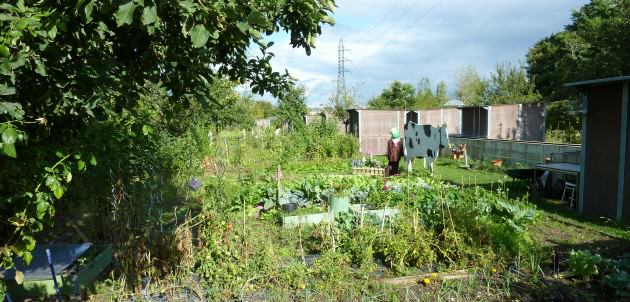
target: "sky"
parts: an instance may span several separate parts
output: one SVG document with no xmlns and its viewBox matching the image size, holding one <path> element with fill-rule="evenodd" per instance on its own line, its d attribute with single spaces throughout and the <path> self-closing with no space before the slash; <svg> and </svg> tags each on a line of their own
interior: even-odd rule
<svg viewBox="0 0 630 302">
<path fill-rule="evenodd" d="M 268 40 L 276 42 L 270 50 L 277 56 L 272 60 L 272 67 L 280 72 L 286 69 L 308 89 L 307 106 L 316 107 L 329 104 L 329 97 L 335 93 L 338 67 L 338 45 L 341 38 L 347 50 L 345 66 L 348 71 L 345 75 L 346 87 L 356 89 L 356 96 L 360 104 L 364 104 L 371 98 L 377 95 L 395 79 L 417 86 L 422 77 L 429 78 L 434 89 L 439 81 L 446 81 L 449 97 L 454 98 L 456 74 L 465 67 L 472 65 L 482 77 L 489 77 L 497 63 L 508 62 L 515 64 L 525 63 L 525 56 L 529 48 L 540 39 L 562 30 L 570 21 L 572 10 L 586 4 L 587 0 L 382 0 L 338 0 L 334 17 L 337 23 L 333 26 L 325 25 L 310 56 L 306 55 L 303 49 L 290 47 L 288 35 L 282 33 L 271 36 Z M 273 101 L 269 95 L 263 98 Z"/>
</svg>

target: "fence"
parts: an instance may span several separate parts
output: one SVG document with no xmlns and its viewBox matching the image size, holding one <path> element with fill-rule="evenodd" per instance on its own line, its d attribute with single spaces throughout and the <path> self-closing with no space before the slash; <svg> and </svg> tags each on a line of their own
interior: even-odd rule
<svg viewBox="0 0 630 302">
<path fill-rule="evenodd" d="M 502 159 L 505 164 L 511 165 L 520 164 L 524 166 L 532 166 L 536 164 L 544 162 L 544 158 L 550 158 L 555 162 L 568 162 L 579 163 L 581 146 L 572 144 L 559 144 L 525 141 L 501 140 L 491 139 L 450 137 L 450 143 L 458 146 L 461 144 L 467 144 L 467 151 L 469 158 L 480 160 L 489 160 Z M 450 151 L 445 149 L 445 154 L 450 155 Z"/>
</svg>

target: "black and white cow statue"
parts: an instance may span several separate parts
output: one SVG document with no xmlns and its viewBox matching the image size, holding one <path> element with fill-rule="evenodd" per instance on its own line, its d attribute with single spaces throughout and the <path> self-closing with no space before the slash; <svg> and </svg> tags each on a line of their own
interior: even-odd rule
<svg viewBox="0 0 630 302">
<path fill-rule="evenodd" d="M 433 172 L 433 162 L 438 157 L 440 149 L 445 148 L 449 145 L 449 138 L 446 124 L 444 124 L 438 128 L 428 125 L 420 125 L 410 121 L 404 126 L 405 134 L 405 155 L 408 173 L 412 171 L 412 159 L 416 157 L 421 157 L 425 159 L 425 168 L 429 168 L 432 174 Z"/>
</svg>

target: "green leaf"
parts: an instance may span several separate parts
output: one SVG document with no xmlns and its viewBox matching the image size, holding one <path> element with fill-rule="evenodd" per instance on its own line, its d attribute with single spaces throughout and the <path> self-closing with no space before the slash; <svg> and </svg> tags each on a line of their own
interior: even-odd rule
<svg viewBox="0 0 630 302">
<path fill-rule="evenodd" d="M 143 125 L 142 129 L 142 133 L 146 136 L 152 133 L 153 131 L 152 127 L 149 125 L 145 125 L 147 124 Z"/>
<path fill-rule="evenodd" d="M 37 203 L 37 218 L 41 220 L 45 215 L 47 212 L 50 205 L 48 202 L 45 201 L 41 201 Z"/>
<path fill-rule="evenodd" d="M 24 280 L 24 276 L 23 272 L 16 270 L 15 275 L 15 280 L 18 285 L 20 285 L 22 284 Z"/>
<path fill-rule="evenodd" d="M 35 63 L 36 63 L 36 67 L 35 71 L 42 76 L 47 76 L 46 66 L 39 60 L 36 60 Z"/>
<path fill-rule="evenodd" d="M 9 57 L 10 53 L 9 48 L 5 45 L 0 45 L 0 56 L 5 57 Z"/>
<path fill-rule="evenodd" d="M 335 19 L 333 17 L 329 16 L 325 16 L 322 18 L 322 22 L 325 23 L 330 24 L 328 25 L 334 26 L 335 24 Z"/>
<path fill-rule="evenodd" d="M 34 238 L 30 236 L 23 236 L 21 240 L 25 247 L 27 251 L 32 251 L 35 247 L 36 242 Z"/>
<path fill-rule="evenodd" d="M 29 265 L 32 260 L 32 254 L 29 252 L 24 252 L 23 256 L 22 257 L 24 264 Z"/>
<path fill-rule="evenodd" d="M 72 173 L 69 171 L 67 171 L 66 178 L 66 182 L 69 183 L 72 181 Z"/>
<path fill-rule="evenodd" d="M 266 21 L 265 15 L 258 11 L 252 11 L 248 16 L 248 21 L 250 24 L 259 25 L 263 25 L 267 22 Z"/>
<path fill-rule="evenodd" d="M 92 21 L 92 17 L 91 17 L 94 5 L 95 5 L 95 0 L 90 0 L 92 1 L 88 2 L 84 8 L 85 18 L 88 23 Z"/>
<path fill-rule="evenodd" d="M 15 87 L 12 87 L 4 84 L 0 84 L 0 95 L 12 95 L 16 93 Z"/>
<path fill-rule="evenodd" d="M 57 33 L 57 26 L 55 25 L 53 25 L 51 29 L 47 31 L 48 36 L 50 39 L 54 39 L 56 37 Z"/>
<path fill-rule="evenodd" d="M 80 160 L 78 160 L 77 163 L 77 167 L 79 171 L 81 171 L 85 170 L 86 166 L 84 161 Z"/>
<path fill-rule="evenodd" d="M 115 15 L 117 24 L 118 28 L 119 27 L 125 24 L 129 24 L 128 25 L 132 24 L 133 20 L 133 16 L 134 12 L 137 7 L 137 6 L 132 0 L 127 3 L 119 6 L 118 10 Z"/>
<path fill-rule="evenodd" d="M 18 137 L 18 132 L 13 127 L 9 127 L 5 129 L 2 134 L 2 140 L 4 144 L 13 144 L 17 141 Z"/>
<path fill-rule="evenodd" d="M 142 24 L 147 25 L 159 22 L 159 18 L 157 14 L 157 10 L 155 6 L 146 6 L 148 7 L 144 7 L 142 17 Z"/>
<path fill-rule="evenodd" d="M 238 21 L 237 26 L 241 32 L 247 34 L 251 27 L 248 23 L 243 22 L 239 22 Z"/>
<path fill-rule="evenodd" d="M 0 22 L 7 21 L 11 21 L 15 19 L 15 17 L 11 15 L 7 14 L 0 14 Z"/>
<path fill-rule="evenodd" d="M 203 47 L 207 42 L 210 35 L 210 34 L 202 24 L 201 24 L 194 26 L 190 33 L 190 35 L 193 45 L 193 47 L 198 48 Z"/>
<path fill-rule="evenodd" d="M 184 0 L 186 1 L 179 1 L 179 6 L 183 8 L 184 8 L 185 11 L 191 14 L 195 12 L 197 9 L 198 5 L 189 0 Z"/>
<path fill-rule="evenodd" d="M 265 210 L 267 210 L 271 209 L 274 205 L 275 204 L 273 200 L 271 199 L 266 199 L 264 204 L 263 206 Z"/>
<path fill-rule="evenodd" d="M 3 146 L 3 151 L 6 155 L 10 157 L 15 158 L 17 157 L 16 150 L 14 144 L 10 144 L 4 143 Z"/>
<path fill-rule="evenodd" d="M 64 192 L 64 190 L 61 186 L 57 186 L 53 191 L 54 196 L 58 199 L 59 199 L 63 196 Z"/>
<path fill-rule="evenodd" d="M 97 161 L 95 156 L 92 153 L 90 160 L 90 164 L 94 166 L 97 165 Z"/>
</svg>

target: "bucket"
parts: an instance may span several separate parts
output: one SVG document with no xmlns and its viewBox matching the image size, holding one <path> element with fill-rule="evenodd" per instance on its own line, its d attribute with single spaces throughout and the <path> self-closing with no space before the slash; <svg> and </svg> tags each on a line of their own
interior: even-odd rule
<svg viewBox="0 0 630 302">
<path fill-rule="evenodd" d="M 350 197 L 348 196 L 331 196 L 330 199 L 330 210 L 334 212 L 334 213 L 347 212 L 349 211 L 350 203 Z"/>
</svg>

